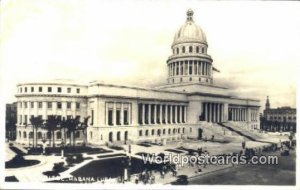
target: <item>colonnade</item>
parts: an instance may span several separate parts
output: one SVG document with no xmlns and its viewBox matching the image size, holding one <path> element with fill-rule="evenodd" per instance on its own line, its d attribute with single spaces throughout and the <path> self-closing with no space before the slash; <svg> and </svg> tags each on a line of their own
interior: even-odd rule
<svg viewBox="0 0 300 190">
<path fill-rule="evenodd" d="M 183 61 L 170 62 L 169 65 L 169 77 L 173 76 L 184 75 L 206 75 L 211 76 L 212 71 L 212 67 L 210 63 L 209 62 L 194 60 L 185 60 Z"/>
<path fill-rule="evenodd" d="M 161 104 L 141 103 L 140 103 L 138 107 L 138 120 L 139 124 L 143 125 L 146 124 L 170 124 L 185 123 L 186 121 L 187 113 L 187 109 L 186 105 L 163 104 Z"/>
<path fill-rule="evenodd" d="M 223 122 L 224 120 L 224 104 L 218 103 L 204 102 L 202 105 L 203 108 L 202 108 L 204 119 L 205 121 L 210 122 Z"/>
</svg>

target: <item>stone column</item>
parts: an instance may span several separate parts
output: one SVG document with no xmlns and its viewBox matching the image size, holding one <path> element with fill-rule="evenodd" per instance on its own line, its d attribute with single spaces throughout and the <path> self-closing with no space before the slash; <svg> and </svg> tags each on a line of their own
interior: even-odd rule
<svg viewBox="0 0 300 190">
<path fill-rule="evenodd" d="M 188 70 L 187 75 L 189 75 L 190 71 L 190 63 L 191 62 L 187 61 L 187 72 Z"/>
<path fill-rule="evenodd" d="M 116 104 L 114 101 L 113 106 L 113 125 L 116 126 Z"/>
<path fill-rule="evenodd" d="M 182 123 L 182 107 L 183 106 L 179 105 L 179 123 Z"/>
<path fill-rule="evenodd" d="M 121 106 L 120 113 L 121 111 L 120 116 L 120 124 L 123 125 L 124 125 L 124 115 L 123 111 L 124 107 L 123 109 L 123 103 L 121 103 Z"/>
<path fill-rule="evenodd" d="M 217 117 L 216 122 L 220 122 L 220 105 L 218 102 L 216 111 L 217 113 Z"/>
<path fill-rule="evenodd" d="M 187 122 L 187 106 L 184 106 L 184 111 L 185 109 L 184 114 L 184 120 L 186 124 Z"/>
<path fill-rule="evenodd" d="M 173 105 L 170 105 L 170 123 L 173 124 Z"/>
<path fill-rule="evenodd" d="M 148 124 L 151 124 L 151 104 L 148 104 Z"/>
<path fill-rule="evenodd" d="M 157 106 L 158 105 L 154 104 L 154 118 L 153 116 L 154 120 L 154 124 L 157 124 Z"/>
<path fill-rule="evenodd" d="M 208 121 L 208 104 L 206 103 L 204 103 L 205 109 L 205 121 Z"/>
<path fill-rule="evenodd" d="M 164 116 L 162 114 L 163 110 L 163 106 L 164 105 L 160 104 L 160 124 L 164 123 L 161 121 L 163 121 L 162 117 Z"/>
<path fill-rule="evenodd" d="M 142 124 L 145 125 L 145 105 L 146 104 L 142 103 Z"/>
<path fill-rule="evenodd" d="M 178 121 L 178 107 L 179 106 L 175 105 L 175 122 L 177 125 Z"/>
<path fill-rule="evenodd" d="M 210 108 L 209 106 L 210 109 L 209 110 L 209 121 L 212 122 L 212 103 L 209 103 Z"/>
<path fill-rule="evenodd" d="M 47 108 L 48 110 L 47 105 L 48 107 L 47 102 L 42 102 L 42 103 L 43 117 L 42 115 L 43 119 L 43 120 L 47 120 Z M 24 103 L 23 106 L 24 108 Z"/>
<path fill-rule="evenodd" d="M 168 113 L 169 115 L 168 110 L 168 105 L 166 103 L 165 108 L 165 123 L 168 124 L 169 123 L 168 120 Z"/>
</svg>

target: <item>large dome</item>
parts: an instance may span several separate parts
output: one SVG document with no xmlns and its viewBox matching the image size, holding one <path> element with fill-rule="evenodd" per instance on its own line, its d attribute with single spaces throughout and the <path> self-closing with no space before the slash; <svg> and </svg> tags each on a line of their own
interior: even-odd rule
<svg viewBox="0 0 300 190">
<path fill-rule="evenodd" d="M 186 23 L 182 26 L 180 28 L 176 33 L 174 38 L 173 45 L 179 44 L 182 43 L 188 43 L 192 42 L 203 43 L 207 45 L 206 36 L 201 27 L 195 24 L 193 20 L 193 11 L 189 9 L 187 12 L 187 18 Z"/>
</svg>

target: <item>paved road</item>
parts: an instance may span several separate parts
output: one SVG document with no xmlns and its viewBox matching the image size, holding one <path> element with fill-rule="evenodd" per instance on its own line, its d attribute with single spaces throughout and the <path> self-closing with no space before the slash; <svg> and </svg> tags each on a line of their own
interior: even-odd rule
<svg viewBox="0 0 300 190">
<path fill-rule="evenodd" d="M 295 152 L 292 152 L 290 156 L 279 156 L 279 165 L 249 165 L 230 168 L 225 170 L 216 172 L 202 176 L 190 179 L 188 184 L 194 184 L 225 185 L 295 185 L 295 177 L 296 173 L 295 171 L 296 161 Z M 275 155 L 279 155 L 278 153 Z"/>
</svg>

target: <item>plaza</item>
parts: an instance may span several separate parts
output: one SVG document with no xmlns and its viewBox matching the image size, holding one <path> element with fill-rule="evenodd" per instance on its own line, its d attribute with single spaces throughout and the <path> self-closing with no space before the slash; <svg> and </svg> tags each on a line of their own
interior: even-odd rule
<svg viewBox="0 0 300 190">
<path fill-rule="evenodd" d="M 197 178 L 197 176 L 232 170 L 233 165 L 199 165 L 167 163 L 166 165 L 155 163 L 151 165 L 143 163 L 142 155 L 189 155 L 193 154 L 226 155 L 245 155 L 249 149 L 259 156 L 262 152 L 269 155 L 271 149 L 283 151 L 283 144 L 290 144 L 289 134 L 276 134 L 259 130 L 260 122 L 259 115 L 260 101 L 252 98 L 244 98 L 231 94 L 229 88 L 215 84 L 213 74 L 219 70 L 213 66 L 213 57 L 208 54 L 208 43 L 204 31 L 195 23 L 193 10 L 189 9 L 186 13 L 186 21 L 176 32 L 171 47 L 172 53 L 167 59 L 166 63 L 167 75 L 165 84 L 149 88 L 116 84 L 110 84 L 100 81 L 91 81 L 88 85 L 68 80 L 39 81 L 27 83 L 19 83 L 16 88 L 17 108 L 16 141 L 6 143 L 6 167 L 5 174 L 7 181 L 32 182 L 75 183 L 96 183 L 107 184 L 126 183 L 130 184 L 139 183 L 150 183 L 139 179 L 141 175 L 151 175 L 153 184 L 181 184 L 180 180 L 194 184 L 211 183 Z M 21 158 L 29 165 L 22 165 L 16 161 Z M 92 181 L 86 180 L 92 178 L 97 179 Z M 163 168 L 168 168 L 165 173 Z M 292 180 L 287 183 L 293 184 Z M 14 168 L 15 163 L 18 167 Z"/>
</svg>

